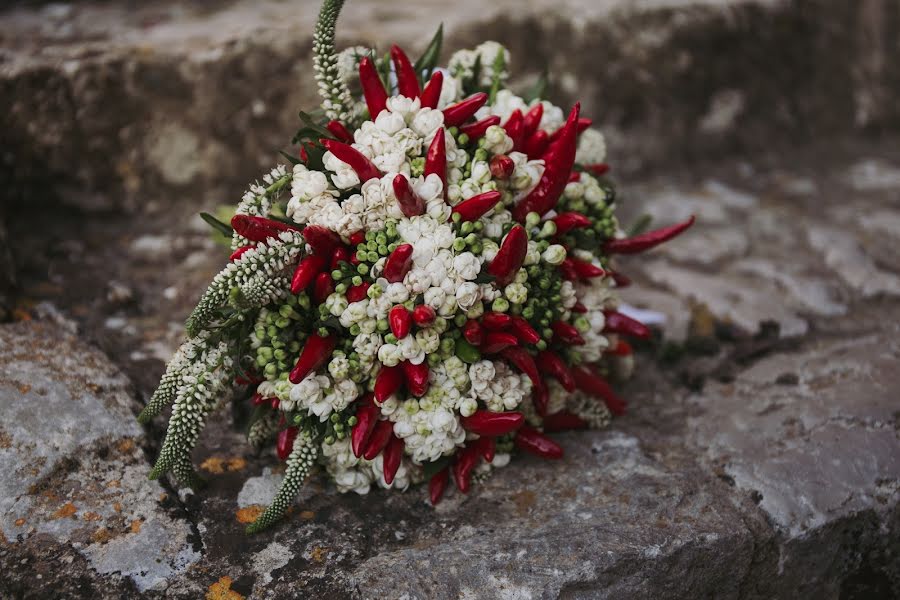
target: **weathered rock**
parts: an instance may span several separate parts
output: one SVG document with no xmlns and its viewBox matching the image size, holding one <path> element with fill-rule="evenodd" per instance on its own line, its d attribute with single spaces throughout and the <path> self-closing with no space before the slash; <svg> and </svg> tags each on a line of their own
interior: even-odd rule
<svg viewBox="0 0 900 600">
<path fill-rule="evenodd" d="M 24 323 L 0 326 L 0 530 L 3 542 L 2 560 L 4 576 L 0 586 L 0 595 L 46 597 L 45 589 L 79 596 L 109 597 L 157 588 L 198 559 L 189 522 L 169 514 L 176 508 L 160 485 L 146 480 L 147 464 L 141 449 L 143 434 L 133 418 L 130 384 L 108 359 L 50 323 Z M 80 572 L 67 579 L 72 568 Z"/>
</svg>

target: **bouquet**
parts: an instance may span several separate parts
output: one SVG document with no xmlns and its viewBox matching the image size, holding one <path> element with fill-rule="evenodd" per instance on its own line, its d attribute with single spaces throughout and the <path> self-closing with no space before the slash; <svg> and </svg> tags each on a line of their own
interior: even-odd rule
<svg viewBox="0 0 900 600">
<path fill-rule="evenodd" d="M 647 338 L 649 328 L 619 311 L 616 289 L 629 283 L 614 267 L 613 256 L 643 251 L 682 233 L 694 220 L 626 238 L 615 216 L 615 190 L 607 176 L 604 139 L 576 105 L 567 113 L 541 97 L 541 86 L 521 97 L 505 87 L 510 53 L 495 41 L 453 54 L 446 68 L 437 68 L 442 30 L 415 63 L 396 45 L 383 57 L 361 46 L 335 53 L 334 29 L 343 0 L 324 0 L 314 38 L 314 69 L 323 101 L 320 111 L 299 114 L 304 124 L 295 137 L 300 156 L 286 156 L 291 165 L 275 167 L 243 196 L 229 225 L 204 217 L 231 238 L 233 251 L 226 267 L 214 278 L 186 323 L 187 340 L 177 351 L 139 420 L 146 422 L 172 404 L 167 432 L 151 478 L 170 472 L 184 485 L 200 485 L 190 454 L 209 413 L 229 400 L 255 406 L 248 430 L 249 443 L 260 448 L 270 444 L 286 466 L 281 487 L 271 504 L 248 529 L 255 533 L 283 516 L 311 469 L 320 464 L 339 490 L 366 494 L 372 485 L 398 490 L 427 480 L 431 503 L 439 502 L 451 478 L 461 494 L 520 452 L 558 460 L 564 452 L 548 433 L 604 425 L 626 408 L 608 382 L 629 376 L 633 362 L 628 337 Z"/>
</svg>

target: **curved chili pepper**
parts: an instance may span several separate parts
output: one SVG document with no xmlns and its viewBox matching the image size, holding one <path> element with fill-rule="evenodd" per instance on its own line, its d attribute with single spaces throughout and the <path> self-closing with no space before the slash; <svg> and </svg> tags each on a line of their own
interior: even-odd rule
<svg viewBox="0 0 900 600">
<path fill-rule="evenodd" d="M 412 323 L 412 316 L 410 312 L 405 306 L 398 304 L 391 308 L 388 314 L 388 320 L 390 328 L 393 334 L 398 340 L 406 337 L 410 331 Z"/>
<path fill-rule="evenodd" d="M 517 346 L 513 346 L 505 349 L 500 352 L 500 356 L 512 364 L 529 378 L 534 386 L 538 386 L 542 385 L 542 380 L 539 374 L 539 370 L 533 357 L 523 348 Z"/>
<path fill-rule="evenodd" d="M 530 324 L 527 320 L 519 316 L 513 316 L 511 319 L 510 328 L 520 341 L 526 344 L 537 344 L 541 339 L 540 335 Z"/>
<path fill-rule="evenodd" d="M 500 200 L 502 196 L 500 192 L 495 190 L 491 190 L 479 194 L 461 202 L 452 208 L 452 213 L 460 214 L 462 221 L 475 221 L 481 218 L 485 214 L 495 207 Z"/>
<path fill-rule="evenodd" d="M 249 246 L 243 246 L 238 248 L 231 254 L 229 258 L 230 262 L 234 262 L 240 258 L 244 253 L 250 250 L 256 248 L 253 246 L 247 245 Z"/>
<path fill-rule="evenodd" d="M 588 312 L 587 308 L 584 304 L 579 301 L 576 301 L 571 310 L 574 313 L 584 314 Z"/>
<path fill-rule="evenodd" d="M 416 306 L 413 311 L 413 320 L 419 327 L 426 327 L 434 323 L 436 316 L 435 310 L 431 306 L 424 304 Z"/>
<path fill-rule="evenodd" d="M 606 272 L 601 266 L 572 257 L 566 259 L 571 261 L 571 264 L 577 277 L 584 279 L 604 276 Z"/>
<path fill-rule="evenodd" d="M 366 445 L 362 455 L 367 460 L 374 460 L 380 454 L 387 444 L 393 432 L 393 423 L 388 420 L 379 420 L 375 425 Z"/>
<path fill-rule="evenodd" d="M 622 288 L 630 286 L 632 282 L 630 278 L 618 271 L 614 271 L 609 273 L 616 285 L 616 287 Z"/>
<path fill-rule="evenodd" d="M 452 466 L 452 473 L 457 487 L 463 494 L 467 493 L 469 489 L 471 472 L 477 463 L 479 456 L 478 448 L 473 445 L 470 445 L 457 452 L 456 459 Z"/>
<path fill-rule="evenodd" d="M 463 325 L 462 330 L 463 337 L 471 344 L 479 347 L 483 341 L 484 333 L 481 325 L 478 321 L 470 320 Z"/>
<path fill-rule="evenodd" d="M 282 222 L 262 217 L 243 214 L 236 214 L 231 220 L 231 225 L 236 233 L 245 238 L 255 242 L 263 242 L 270 238 L 278 238 L 281 233 L 287 231 L 296 231 L 298 228 Z"/>
<path fill-rule="evenodd" d="M 696 218 L 692 215 L 689 219 L 681 223 L 640 234 L 629 238 L 609 240 L 603 245 L 603 249 L 606 253 L 613 254 L 633 254 L 645 251 L 669 240 L 675 237 L 693 225 Z"/>
<path fill-rule="evenodd" d="M 475 141 L 484 136 L 488 128 L 499 124 L 501 120 L 499 116 L 491 115 L 474 123 L 467 125 L 460 126 L 460 133 L 467 135 L 470 141 Z"/>
<path fill-rule="evenodd" d="M 418 397 L 424 396 L 428 392 L 430 372 L 427 363 L 423 362 L 417 365 L 405 360 L 401 365 L 406 379 L 407 388 L 412 395 Z"/>
<path fill-rule="evenodd" d="M 429 495 L 432 505 L 435 506 L 441 499 L 446 489 L 449 479 L 449 468 L 444 468 L 432 476 L 429 482 Z"/>
<path fill-rule="evenodd" d="M 334 284 L 330 273 L 326 272 L 321 272 L 316 276 L 313 287 L 313 299 L 317 304 L 321 304 L 334 290 Z"/>
<path fill-rule="evenodd" d="M 525 115 L 524 120 L 523 134 L 526 139 L 536 132 L 542 119 L 544 110 L 543 103 L 540 102 L 534 105 Z"/>
<path fill-rule="evenodd" d="M 389 366 L 383 366 L 376 376 L 374 387 L 374 398 L 377 403 L 382 403 L 399 390 L 404 382 L 404 378 L 403 369 L 399 366 L 387 367 Z"/>
<path fill-rule="evenodd" d="M 331 259 L 330 265 L 330 269 L 334 270 L 338 268 L 341 262 L 349 262 L 350 252 L 345 246 L 339 246 L 334 249 Z"/>
<path fill-rule="evenodd" d="M 340 141 L 346 143 L 352 143 L 354 139 L 353 136 L 344 125 L 344 124 L 337 120 L 332 120 L 327 123 L 326 128 L 332 134 Z"/>
<path fill-rule="evenodd" d="M 370 117 L 372 121 L 385 109 L 388 96 L 373 61 L 370 57 L 366 56 L 361 59 L 359 63 L 359 77 L 363 93 Z"/>
<path fill-rule="evenodd" d="M 406 217 L 411 217 L 424 214 L 426 206 L 424 200 L 415 193 L 405 175 L 398 173 L 392 183 L 394 192 L 401 210 Z"/>
<path fill-rule="evenodd" d="M 604 332 L 618 333 L 642 339 L 648 339 L 653 336 L 651 330 L 644 324 L 626 315 L 619 312 L 618 311 L 604 311 L 605 321 Z"/>
<path fill-rule="evenodd" d="M 523 150 L 529 158 L 540 157 L 545 151 L 549 143 L 549 136 L 544 130 L 538 130 L 528 137 L 524 144 Z"/>
<path fill-rule="evenodd" d="M 422 108 L 427 108 L 436 109 L 438 105 L 442 89 L 443 81 L 443 75 L 441 71 L 434 71 L 429 81 L 425 86 L 420 97 Z"/>
<path fill-rule="evenodd" d="M 367 292 L 371 284 L 368 282 L 363 282 L 362 284 L 350 287 L 346 292 L 346 296 L 348 303 L 352 303 L 360 301 L 367 297 Z"/>
<path fill-rule="evenodd" d="M 319 255 L 309 255 L 301 260 L 294 271 L 291 282 L 291 292 L 296 295 L 304 291 L 323 270 L 327 264 L 326 258 Z"/>
<path fill-rule="evenodd" d="M 307 244 L 309 244 L 314 254 L 325 256 L 329 256 L 340 242 L 340 237 L 333 231 L 321 226 L 315 225 L 308 225 L 300 232 Z"/>
<path fill-rule="evenodd" d="M 533 386 L 532 397 L 532 402 L 538 414 L 542 417 L 546 415 L 547 410 L 549 403 L 549 389 L 544 384 Z"/>
<path fill-rule="evenodd" d="M 284 461 L 286 460 L 292 451 L 294 443 L 299 431 L 299 427 L 291 426 L 278 432 L 276 442 L 276 452 L 279 460 Z"/>
<path fill-rule="evenodd" d="M 524 222 L 525 218 L 529 212 L 536 212 L 541 215 L 554 208 L 568 181 L 569 174 L 574 164 L 577 145 L 577 122 L 581 104 L 576 103 L 572 110 L 559 138 L 549 146 L 542 156 L 545 162 L 544 174 L 536 187 L 513 207 L 513 217 L 520 222 Z"/>
<path fill-rule="evenodd" d="M 336 140 L 322 139 L 320 141 L 326 149 L 332 153 L 337 159 L 349 165 L 357 174 L 361 183 L 365 183 L 368 180 L 381 177 L 382 173 L 366 156 L 350 145 Z"/>
<path fill-rule="evenodd" d="M 444 129 L 442 126 L 435 134 L 426 154 L 423 175 L 426 177 L 431 174 L 436 174 L 442 182 L 445 196 L 447 188 L 446 182 L 447 172 L 446 145 Z"/>
<path fill-rule="evenodd" d="M 528 236 L 523 227 L 517 224 L 513 226 L 504 238 L 497 253 L 488 266 L 487 272 L 496 278 L 496 284 L 504 286 L 512 281 L 524 261 L 527 251 Z"/>
<path fill-rule="evenodd" d="M 572 324 L 562 321 L 556 321 L 551 324 L 551 326 L 554 336 L 564 343 L 574 345 L 584 345 L 585 341 L 576 328 Z"/>
<path fill-rule="evenodd" d="M 494 437 L 505 435 L 514 431 L 524 423 L 524 415 L 520 412 L 494 412 L 478 409 L 470 417 L 461 417 L 461 424 L 465 429 L 478 435 Z"/>
<path fill-rule="evenodd" d="M 486 329 L 493 331 L 500 331 L 509 327 L 512 321 L 512 317 L 504 313 L 490 311 L 483 314 L 481 318 L 481 322 Z"/>
<path fill-rule="evenodd" d="M 311 334 L 307 340 L 294 367 L 290 373 L 289 377 L 290 383 L 298 384 L 309 374 L 324 365 L 330 358 L 337 343 L 337 336 L 333 334 L 323 337 L 316 334 Z"/>
<path fill-rule="evenodd" d="M 378 421 L 379 408 L 370 402 L 364 400 L 358 407 L 356 413 L 357 423 L 352 427 L 350 436 L 351 442 L 351 449 L 354 455 L 358 458 L 362 456 L 363 451 L 366 447 L 369 440 Z"/>
<path fill-rule="evenodd" d="M 568 257 L 557 267 L 563 279 L 570 281 L 574 281 L 578 280 L 578 276 L 574 264 L 572 257 Z"/>
<path fill-rule="evenodd" d="M 480 348 L 481 352 L 487 354 L 494 354 L 511 347 L 518 346 L 518 338 L 514 335 L 510 333 L 491 331 L 484 338 L 483 344 Z"/>
<path fill-rule="evenodd" d="M 546 350 L 539 353 L 536 360 L 539 370 L 555 378 L 567 391 L 572 392 L 577 388 L 572 373 L 561 358 L 551 351 Z"/>
<path fill-rule="evenodd" d="M 509 156 L 500 154 L 493 157 L 489 163 L 491 173 L 494 178 L 504 180 L 508 179 L 513 173 L 515 169 L 515 163 Z"/>
<path fill-rule="evenodd" d="M 524 118 L 520 109 L 513 110 L 504 126 L 503 126 L 507 134 L 511 139 L 513 143 L 513 150 L 520 150 L 523 143 L 524 131 Z"/>
<path fill-rule="evenodd" d="M 584 131 L 592 125 L 592 119 L 583 117 L 578 118 L 576 126 L 577 131 L 578 135 Z M 552 143 L 556 141 L 561 137 L 564 132 L 564 127 L 560 127 L 550 135 L 550 142 Z"/>
<path fill-rule="evenodd" d="M 443 109 L 444 119 L 444 126 L 449 127 L 460 126 L 470 119 L 488 100 L 488 94 L 480 92 L 469 97 L 462 101 Z"/>
<path fill-rule="evenodd" d="M 496 442 L 494 438 L 490 437 L 482 437 L 475 441 L 473 445 L 477 447 L 479 453 L 486 462 L 492 463 L 496 453 Z"/>
<path fill-rule="evenodd" d="M 610 411 L 615 415 L 619 416 L 624 414 L 626 406 L 625 401 L 618 397 L 607 382 L 589 367 L 585 365 L 579 365 L 572 370 L 572 374 L 578 388 L 586 394 L 602 399 Z"/>
<path fill-rule="evenodd" d="M 573 229 L 590 227 L 592 223 L 591 219 L 582 213 L 574 212 L 565 212 L 559 214 L 552 219 L 557 228 L 556 235 L 563 235 Z"/>
<path fill-rule="evenodd" d="M 392 435 L 389 441 L 383 452 L 383 473 L 385 481 L 389 486 L 392 483 L 401 463 L 404 447 L 405 445 L 402 439 Z"/>
<path fill-rule="evenodd" d="M 383 271 L 383 275 L 388 282 L 392 283 L 401 282 L 412 266 L 412 256 L 414 248 L 411 244 L 401 244 L 395 248 L 388 257 L 384 265 Z"/>
<path fill-rule="evenodd" d="M 588 424 L 584 419 L 568 411 L 562 410 L 544 417 L 543 422 L 544 430 L 548 432 L 557 432 L 569 430 L 582 429 L 587 428 Z"/>
<path fill-rule="evenodd" d="M 399 94 L 410 99 L 418 98 L 420 94 L 420 89 L 417 77 L 414 69 L 408 57 L 398 45 L 394 44 L 391 48 L 390 53 L 395 69 Z"/>
<path fill-rule="evenodd" d="M 610 165 L 603 163 L 595 163 L 593 164 L 583 165 L 584 169 L 588 171 L 592 174 L 598 176 L 602 176 L 606 174 L 610 169 Z"/>
<path fill-rule="evenodd" d="M 535 429 L 527 425 L 520 428 L 514 439 L 514 443 L 519 449 L 543 458 L 552 459 L 561 459 L 564 453 L 562 448 L 555 442 Z"/>
</svg>

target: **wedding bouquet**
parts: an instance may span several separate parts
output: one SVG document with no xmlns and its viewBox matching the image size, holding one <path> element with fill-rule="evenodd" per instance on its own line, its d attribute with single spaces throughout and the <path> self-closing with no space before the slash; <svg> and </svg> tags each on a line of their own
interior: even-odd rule
<svg viewBox="0 0 900 600">
<path fill-rule="evenodd" d="M 267 174 L 244 195 L 229 226 L 205 217 L 232 238 L 233 252 L 187 321 L 187 341 L 179 348 L 139 420 L 146 422 L 172 403 L 167 433 L 151 478 L 170 472 L 186 486 L 199 484 L 190 455 L 208 414 L 229 399 L 253 404 L 248 441 L 259 448 L 271 443 L 286 466 L 280 491 L 248 531 L 259 531 L 281 518 L 314 465 L 321 465 L 340 491 L 367 493 L 372 485 L 400 489 L 428 480 L 431 503 L 439 502 L 451 477 L 461 493 L 520 451 L 559 460 L 564 450 L 547 434 L 568 429 L 604 426 L 626 407 L 607 381 L 629 375 L 633 351 L 624 337 L 648 338 L 649 328 L 620 312 L 615 290 L 629 281 L 613 267 L 613 256 L 644 251 L 683 232 L 692 221 L 626 238 L 615 217 L 615 190 L 606 175 L 604 138 L 574 106 L 567 114 L 535 92 L 521 97 L 505 87 L 510 54 L 495 41 L 453 54 L 446 68 L 436 68 L 441 46 L 441 29 L 415 64 L 395 45 L 385 57 L 361 46 L 335 53 L 334 28 L 343 0 L 325 0 L 314 37 L 314 66 L 323 101 L 321 111 L 300 114 L 304 124 L 295 137 L 300 154 Z"/>
</svg>

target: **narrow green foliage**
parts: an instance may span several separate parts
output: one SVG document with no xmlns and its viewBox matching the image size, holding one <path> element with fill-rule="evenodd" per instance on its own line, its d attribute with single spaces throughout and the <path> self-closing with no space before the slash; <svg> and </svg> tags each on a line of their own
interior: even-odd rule
<svg viewBox="0 0 900 600">
<path fill-rule="evenodd" d="M 488 103 L 492 104 L 495 102 L 497 94 L 501 88 L 503 75 L 506 68 L 505 53 L 501 51 L 497 53 L 497 55 L 492 66 L 492 83 L 489 95 Z"/>
<path fill-rule="evenodd" d="M 652 222 L 652 216 L 646 213 L 644 213 L 637 218 L 626 230 L 626 237 L 632 237 L 640 234 L 648 230 Z"/>
<path fill-rule="evenodd" d="M 207 348 L 207 335 L 202 335 L 184 342 L 179 348 L 167 366 L 166 371 L 162 377 L 158 386 L 147 404 L 138 417 L 138 421 L 143 424 L 147 423 L 160 413 L 164 408 L 175 400 L 178 390 L 183 383 L 183 377 L 190 368 L 193 360 Z"/>
<path fill-rule="evenodd" d="M 286 462 L 286 469 L 283 481 L 271 505 L 245 530 L 249 533 L 257 533 L 271 526 L 281 518 L 295 498 L 299 490 L 309 473 L 316 459 L 318 450 L 318 443 L 312 439 L 308 432 L 302 430 L 295 439 L 293 448 Z"/>
<path fill-rule="evenodd" d="M 231 236 L 233 233 L 233 229 L 227 224 L 221 221 L 212 215 L 206 212 L 201 212 L 200 214 L 201 218 L 215 230 L 226 236 Z"/>
<path fill-rule="evenodd" d="M 435 34 L 424 52 L 414 64 L 414 68 L 417 75 L 421 78 L 423 82 L 430 77 L 439 59 L 441 51 L 443 39 L 443 24 L 440 24 Z"/>
</svg>

